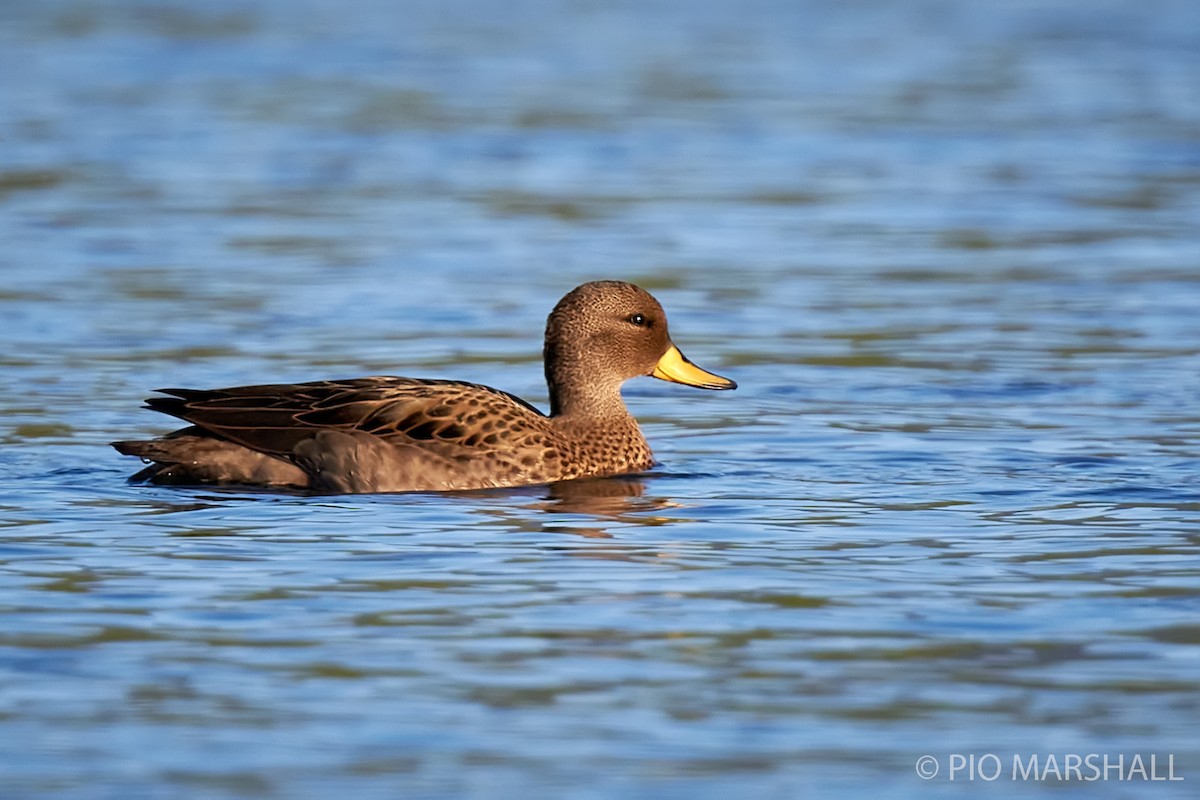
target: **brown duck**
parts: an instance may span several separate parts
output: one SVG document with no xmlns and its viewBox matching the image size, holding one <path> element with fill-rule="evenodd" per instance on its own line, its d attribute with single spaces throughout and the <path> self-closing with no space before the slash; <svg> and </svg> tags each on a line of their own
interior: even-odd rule
<svg viewBox="0 0 1200 800">
<path fill-rule="evenodd" d="M 131 479 L 163 484 L 237 484 L 296 488 L 339 493 L 460 490 L 523 485 L 644 471 L 654 464 L 650 448 L 622 399 L 619 388 L 629 378 L 645 375 L 707 389 L 735 389 L 734 381 L 706 372 L 688 361 L 671 341 L 663 308 L 647 291 L 626 282 L 600 281 L 581 285 L 566 295 L 550 314 L 545 332 L 544 365 L 550 393 L 550 416 L 503 390 L 466 382 L 382 376 L 292 384 L 246 386 L 212 390 L 162 389 L 168 397 L 149 398 L 146 407 L 186 420 L 191 426 L 153 440 L 113 442 L 117 451 L 153 462 Z"/>
</svg>

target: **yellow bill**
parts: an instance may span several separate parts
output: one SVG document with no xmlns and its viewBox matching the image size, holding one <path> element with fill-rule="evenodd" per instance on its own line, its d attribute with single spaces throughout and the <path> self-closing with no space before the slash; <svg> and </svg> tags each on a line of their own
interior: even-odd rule
<svg viewBox="0 0 1200 800">
<path fill-rule="evenodd" d="M 708 372 L 698 367 L 691 362 L 672 344 L 660 359 L 650 374 L 656 378 L 701 388 L 717 390 L 727 390 L 734 389 L 738 386 L 734 381 Z"/>
</svg>

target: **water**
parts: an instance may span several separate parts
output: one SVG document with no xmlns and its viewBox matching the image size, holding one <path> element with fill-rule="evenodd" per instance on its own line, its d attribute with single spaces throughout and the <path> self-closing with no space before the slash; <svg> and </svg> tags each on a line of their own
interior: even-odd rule
<svg viewBox="0 0 1200 800">
<path fill-rule="evenodd" d="M 1190 796 L 1200 775 L 1200 416 L 1200 7 L 1190 2 L 741 3 L 516 5 L 262 2 L 14 2 L 0 14 L 0 208 L 0 437 L 0 780 L 5 798 L 660 797 Z M 126 486 L 135 467 L 105 442 L 168 431 L 172 422 L 136 407 L 150 389 L 390 373 L 484 381 L 545 405 L 538 350 L 546 312 L 573 285 L 600 276 L 638 281 L 661 297 L 683 352 L 741 387 L 719 395 L 641 379 L 625 392 L 663 465 L 646 477 L 557 490 L 323 498 Z M 1011 781 L 1011 758 L 1089 753 L 1173 759 L 1177 782 Z M 997 781 L 949 781 L 952 754 L 995 754 L 1005 767 Z M 913 768 L 922 754 L 936 758 L 940 774 L 923 781 Z"/>
</svg>

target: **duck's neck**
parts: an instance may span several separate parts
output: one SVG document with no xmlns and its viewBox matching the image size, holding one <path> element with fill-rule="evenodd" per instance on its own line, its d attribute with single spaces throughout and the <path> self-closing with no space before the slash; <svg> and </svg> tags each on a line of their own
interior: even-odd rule
<svg viewBox="0 0 1200 800">
<path fill-rule="evenodd" d="M 622 379 L 584 368 L 582 359 L 569 357 L 565 354 L 555 352 L 548 346 L 545 353 L 545 368 L 550 397 L 550 416 L 558 419 L 599 422 L 631 419 L 620 393 Z"/>
<path fill-rule="evenodd" d="M 632 419 L 621 397 L 619 381 L 608 384 L 575 384 L 550 381 L 550 416 L 557 419 L 598 422 L 622 422 Z"/>
<path fill-rule="evenodd" d="M 654 465 L 653 456 L 637 422 L 630 414 L 619 393 L 622 381 L 619 377 L 606 377 L 602 371 L 581 369 L 582 360 L 564 359 L 547 351 L 546 372 L 550 390 L 551 416 L 553 424 L 571 445 L 580 462 L 574 465 L 571 478 L 642 471 Z"/>
</svg>

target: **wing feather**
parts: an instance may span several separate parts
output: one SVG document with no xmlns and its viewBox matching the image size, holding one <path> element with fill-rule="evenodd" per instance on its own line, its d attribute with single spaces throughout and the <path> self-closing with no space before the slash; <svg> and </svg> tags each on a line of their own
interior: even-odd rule
<svg viewBox="0 0 1200 800">
<path fill-rule="evenodd" d="M 482 444 L 495 443 L 496 437 L 477 423 L 484 419 L 503 419 L 503 428 L 518 432 L 536 427 L 543 413 L 513 395 L 484 386 L 462 382 L 381 376 L 360 379 L 292 384 L 270 384 L 209 390 L 165 389 L 160 392 L 172 396 L 149 398 L 146 402 L 151 409 L 175 416 L 225 439 L 270 455 L 291 456 L 299 443 L 312 438 L 321 430 L 360 431 L 394 445 L 419 446 L 451 458 L 466 458 Z"/>
</svg>

